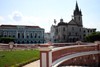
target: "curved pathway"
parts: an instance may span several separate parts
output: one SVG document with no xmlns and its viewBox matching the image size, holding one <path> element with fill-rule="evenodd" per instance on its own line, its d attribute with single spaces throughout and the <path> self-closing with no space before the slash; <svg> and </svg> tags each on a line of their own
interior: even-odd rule
<svg viewBox="0 0 100 67">
<path fill-rule="evenodd" d="M 22 67 L 40 67 L 40 60 L 36 60 L 38 61 L 35 61 L 24 66 Z"/>
</svg>

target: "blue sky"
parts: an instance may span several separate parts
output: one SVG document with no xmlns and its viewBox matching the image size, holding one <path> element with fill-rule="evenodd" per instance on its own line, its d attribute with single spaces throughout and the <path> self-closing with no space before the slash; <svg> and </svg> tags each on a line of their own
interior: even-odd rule
<svg viewBox="0 0 100 67">
<path fill-rule="evenodd" d="M 61 18 L 63 18 L 64 22 L 68 22 L 67 23 L 72 19 L 73 12 L 75 8 L 76 2 L 76 0 L 0 0 L 0 25 L 4 24 L 17 25 L 36 25 L 40 26 L 40 27 L 45 29 L 45 32 L 49 32 L 50 30 L 51 25 L 54 24 L 54 19 L 56 19 L 58 24 Z M 83 26 L 87 28 L 97 28 L 97 31 L 100 31 L 100 0 L 77 0 L 79 8 L 80 9 L 81 9 L 83 15 L 82 19 L 83 17 Z"/>
</svg>

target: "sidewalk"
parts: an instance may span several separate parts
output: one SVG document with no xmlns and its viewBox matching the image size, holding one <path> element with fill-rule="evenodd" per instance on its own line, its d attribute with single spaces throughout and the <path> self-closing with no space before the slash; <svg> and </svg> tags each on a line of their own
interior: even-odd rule
<svg viewBox="0 0 100 67">
<path fill-rule="evenodd" d="M 24 66 L 22 67 L 40 67 L 40 60 L 36 60 L 38 61 L 35 61 Z"/>
</svg>

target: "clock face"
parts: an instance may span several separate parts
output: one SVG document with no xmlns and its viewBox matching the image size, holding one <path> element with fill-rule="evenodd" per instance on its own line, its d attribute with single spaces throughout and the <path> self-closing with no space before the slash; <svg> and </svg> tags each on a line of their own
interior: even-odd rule
<svg viewBox="0 0 100 67">
<path fill-rule="evenodd" d="M 74 34 L 74 31 L 71 32 Z"/>
</svg>

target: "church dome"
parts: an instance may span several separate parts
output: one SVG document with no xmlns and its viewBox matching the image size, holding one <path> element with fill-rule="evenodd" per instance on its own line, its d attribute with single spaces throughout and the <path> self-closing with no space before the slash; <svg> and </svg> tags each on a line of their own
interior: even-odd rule
<svg viewBox="0 0 100 67">
<path fill-rule="evenodd" d="M 63 22 L 63 19 L 61 17 L 60 22 Z"/>
<path fill-rule="evenodd" d="M 62 18 L 61 17 L 59 24 L 58 22 L 58 26 L 63 25 L 67 25 L 67 23 L 64 23 Z"/>
</svg>

